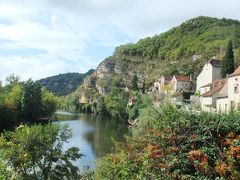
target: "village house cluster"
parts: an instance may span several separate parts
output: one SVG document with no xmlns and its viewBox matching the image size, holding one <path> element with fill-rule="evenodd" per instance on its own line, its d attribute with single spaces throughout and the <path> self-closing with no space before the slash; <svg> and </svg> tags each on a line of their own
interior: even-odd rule
<svg viewBox="0 0 240 180">
<path fill-rule="evenodd" d="M 220 112 L 218 113 L 226 112 L 226 113 L 234 110 L 238 110 L 240 107 L 240 94 L 239 90 L 240 76 L 240 66 L 231 74 L 226 77 L 225 79 L 221 79 L 221 61 L 212 59 L 207 63 L 206 63 L 202 70 L 197 79 L 197 91 L 200 92 L 200 99 L 201 107 L 203 111 L 214 112 Z"/>
<path fill-rule="evenodd" d="M 155 92 L 159 93 L 159 96 L 165 96 L 163 95 L 169 96 L 172 102 L 177 105 L 183 105 L 184 103 L 185 102 L 190 100 L 190 96 L 186 96 L 186 94 L 192 93 L 194 92 L 193 83 L 191 76 L 185 76 L 176 75 L 172 76 L 162 76 L 154 82 L 152 91 Z"/>
<path fill-rule="evenodd" d="M 221 61 L 216 59 L 210 59 L 204 66 L 200 74 L 198 75 L 196 83 L 196 87 L 194 90 L 193 82 L 192 78 L 187 76 L 162 76 L 154 82 L 153 87 L 153 91 L 166 94 L 170 97 L 171 101 L 177 105 L 184 105 L 184 102 L 190 102 L 190 98 L 188 99 L 182 95 L 186 93 L 194 94 L 193 93 L 200 95 L 198 99 L 197 97 L 192 95 L 194 97 L 194 101 L 199 100 L 200 106 L 203 111 L 212 112 L 217 112 L 221 113 L 225 112 L 229 112 L 233 110 L 240 110 L 240 94 L 239 90 L 240 82 L 240 66 L 231 74 L 224 79 L 221 78 Z"/>
</svg>

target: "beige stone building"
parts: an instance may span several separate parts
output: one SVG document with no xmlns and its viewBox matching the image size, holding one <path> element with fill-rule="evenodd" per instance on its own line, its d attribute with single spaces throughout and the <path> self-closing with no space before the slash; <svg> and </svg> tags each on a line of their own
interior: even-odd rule
<svg viewBox="0 0 240 180">
<path fill-rule="evenodd" d="M 203 68 L 200 74 L 198 75 L 197 80 L 197 84 L 196 91 L 199 91 L 201 87 L 207 84 L 214 82 L 216 80 L 222 79 L 221 78 L 221 61 L 214 59 L 212 59 L 206 63 Z"/>
<path fill-rule="evenodd" d="M 228 112 L 238 110 L 240 109 L 240 88 L 239 90 L 240 84 L 240 65 L 232 74 L 228 75 L 227 80 L 227 82 L 221 90 L 217 99 L 217 111 L 220 112 Z"/>
<path fill-rule="evenodd" d="M 161 76 L 154 84 L 154 89 L 161 92 L 166 93 L 166 91 L 168 91 L 172 93 L 179 92 L 187 92 L 192 90 L 192 81 L 190 77 L 186 76 Z"/>
<path fill-rule="evenodd" d="M 226 79 L 221 79 L 205 85 L 201 87 L 200 88 L 200 97 L 201 107 L 203 111 L 207 111 L 208 112 L 212 111 L 216 111 L 217 105 L 217 99 L 220 93 L 220 90 L 223 88 L 227 81 Z"/>
<path fill-rule="evenodd" d="M 190 77 L 186 76 L 173 76 L 172 80 L 169 83 L 173 92 L 188 92 L 192 90 L 192 81 Z"/>
<path fill-rule="evenodd" d="M 240 110 L 240 65 L 232 74 L 228 75 L 226 79 L 222 79 L 214 81 L 213 82 L 200 87 L 200 98 L 201 106 L 203 111 L 212 111 L 222 113 L 227 113 L 231 111 L 233 111 Z"/>
<path fill-rule="evenodd" d="M 173 76 L 161 76 L 158 80 L 154 82 L 154 86 L 155 90 L 160 91 L 162 91 L 164 88 L 164 86 L 168 85 L 171 80 L 172 80 Z"/>
</svg>

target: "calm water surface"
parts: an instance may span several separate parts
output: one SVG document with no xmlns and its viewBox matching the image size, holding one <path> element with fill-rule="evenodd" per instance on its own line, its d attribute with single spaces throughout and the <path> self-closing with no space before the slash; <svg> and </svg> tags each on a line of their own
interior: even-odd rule
<svg viewBox="0 0 240 180">
<path fill-rule="evenodd" d="M 68 124 L 72 132 L 72 138 L 64 145 L 64 149 L 66 149 L 74 146 L 79 148 L 81 153 L 85 155 L 80 159 L 74 162 L 82 171 L 84 167 L 94 168 L 95 166 L 94 160 L 101 157 L 105 154 L 113 151 L 114 141 L 124 141 L 124 135 L 128 135 L 128 127 L 125 125 L 115 121 L 108 117 L 92 115 L 88 114 L 78 114 L 60 111 L 55 113 L 54 120 L 58 121 L 62 124 Z"/>
</svg>

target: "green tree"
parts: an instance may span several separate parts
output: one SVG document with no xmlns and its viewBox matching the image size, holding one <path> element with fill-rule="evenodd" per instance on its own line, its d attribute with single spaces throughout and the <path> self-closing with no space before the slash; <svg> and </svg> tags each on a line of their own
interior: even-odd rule
<svg viewBox="0 0 240 180">
<path fill-rule="evenodd" d="M 4 99 L 5 104 L 9 104 L 13 106 L 17 109 L 18 112 L 20 112 L 21 108 L 21 100 L 23 93 L 23 89 L 22 85 L 21 85 L 18 83 L 14 83 L 10 85 L 7 85 L 11 87 L 7 88 L 7 92 L 4 93 L 6 93 L 5 96 L 5 101 Z"/>
<path fill-rule="evenodd" d="M 232 73 L 233 73 L 234 69 L 234 57 L 233 48 L 232 41 L 230 40 L 227 46 L 226 54 L 225 55 L 222 61 L 222 63 L 221 74 L 223 78 Z"/>
<path fill-rule="evenodd" d="M 138 83 L 138 76 L 135 74 L 132 79 L 132 90 L 137 91 L 139 90 Z"/>
<path fill-rule="evenodd" d="M 5 104 L 0 104 L 0 130 L 6 129 L 10 129 L 15 125 L 17 121 L 17 117 L 18 113 L 15 108 L 11 105 Z"/>
<path fill-rule="evenodd" d="M 128 101 L 129 96 L 128 95 L 126 92 L 120 89 L 119 89 L 113 88 L 110 93 L 104 97 L 104 102 L 106 106 L 106 108 L 110 115 L 114 118 L 121 120 L 127 120 L 127 114 L 126 109 Z"/>
<path fill-rule="evenodd" d="M 79 152 L 79 149 L 75 147 L 63 151 L 63 143 L 67 141 L 71 137 L 71 133 L 70 129 L 66 126 L 62 126 L 59 124 L 49 124 L 47 125 L 35 125 L 30 127 L 21 125 L 14 131 L 9 132 L 5 132 L 0 138 L 0 150 L 1 158 L 7 165 L 11 170 L 16 179 L 54 179 L 58 180 L 66 178 L 71 179 L 79 179 L 79 169 L 71 163 L 82 156 Z"/>
<path fill-rule="evenodd" d="M 20 77 L 18 76 L 13 75 L 15 74 L 11 74 L 10 76 L 6 78 L 6 82 L 9 84 L 11 84 L 18 83 L 20 79 Z"/>
<path fill-rule="evenodd" d="M 45 89 L 42 92 L 42 103 L 43 107 L 42 108 L 44 117 L 45 116 L 51 116 L 53 112 L 55 112 L 57 107 L 58 101 L 57 97 L 52 93 Z"/>
<path fill-rule="evenodd" d="M 35 120 L 40 117 L 42 110 L 42 99 L 41 86 L 37 83 L 29 79 L 24 85 L 24 89 L 22 98 L 21 103 L 22 101 L 22 116 L 28 120 Z"/>
<path fill-rule="evenodd" d="M 97 101 L 97 105 L 96 110 L 98 114 L 102 114 L 106 113 L 106 107 L 104 102 L 104 98 L 101 96 L 102 97 L 98 97 Z"/>
</svg>

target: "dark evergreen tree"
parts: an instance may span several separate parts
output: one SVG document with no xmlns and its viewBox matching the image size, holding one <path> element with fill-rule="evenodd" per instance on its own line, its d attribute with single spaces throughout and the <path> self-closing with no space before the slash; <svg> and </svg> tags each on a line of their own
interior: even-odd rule
<svg viewBox="0 0 240 180">
<path fill-rule="evenodd" d="M 132 90 L 137 91 L 139 90 L 138 83 L 138 78 L 136 74 L 135 74 L 132 79 Z"/>
<path fill-rule="evenodd" d="M 22 113 L 23 117 L 27 120 L 35 120 L 40 117 L 40 116 L 42 112 L 42 99 L 41 86 L 37 83 L 33 81 L 30 78 L 24 85 L 24 89 L 22 99 Z"/>
<path fill-rule="evenodd" d="M 234 69 L 234 57 L 233 48 L 232 41 L 230 40 L 227 46 L 226 54 L 225 55 L 222 61 L 222 65 L 221 72 L 222 77 L 225 78 L 226 76 L 227 75 L 233 73 Z"/>
</svg>

